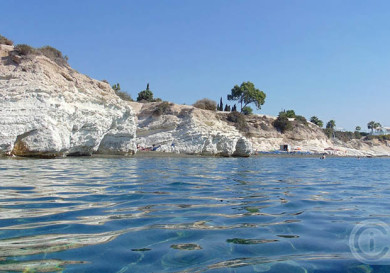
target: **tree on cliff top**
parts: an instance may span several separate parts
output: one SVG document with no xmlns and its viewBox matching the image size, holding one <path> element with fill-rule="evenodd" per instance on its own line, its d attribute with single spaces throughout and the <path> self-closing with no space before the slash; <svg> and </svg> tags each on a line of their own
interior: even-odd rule
<svg viewBox="0 0 390 273">
<path fill-rule="evenodd" d="M 336 125 L 334 120 L 331 120 L 327 123 L 326 128 L 329 129 L 334 129 Z"/>
<path fill-rule="evenodd" d="M 227 97 L 228 100 L 237 100 L 241 105 L 241 113 L 243 109 L 243 108 L 249 104 L 254 103 L 257 109 L 261 109 L 261 105 L 263 105 L 265 101 L 266 95 L 262 90 L 256 89 L 253 83 L 248 81 L 249 82 L 243 82 L 240 86 L 236 85 L 231 89 L 231 93 Z"/>
<path fill-rule="evenodd" d="M 319 117 L 313 116 L 310 118 L 310 121 L 320 127 L 323 127 L 323 121 L 318 118 Z"/>
<path fill-rule="evenodd" d="M 153 102 L 154 101 L 153 97 L 153 93 L 149 88 L 149 84 L 148 82 L 146 89 L 138 93 L 137 102 L 145 101 L 149 102 Z"/>
<path fill-rule="evenodd" d="M 290 118 L 295 118 L 296 116 L 295 111 L 293 110 L 288 110 L 285 112 L 287 117 Z"/>
<path fill-rule="evenodd" d="M 373 134 L 373 131 L 376 130 L 381 127 L 381 124 L 377 122 L 373 121 L 370 121 L 367 125 L 368 129 L 372 130 L 371 131 L 371 134 Z"/>
</svg>

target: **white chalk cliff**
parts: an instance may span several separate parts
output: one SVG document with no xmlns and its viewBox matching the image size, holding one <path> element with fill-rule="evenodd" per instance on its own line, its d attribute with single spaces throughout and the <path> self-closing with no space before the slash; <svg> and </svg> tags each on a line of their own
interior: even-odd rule
<svg viewBox="0 0 390 273">
<path fill-rule="evenodd" d="M 108 83 L 95 80 L 77 72 L 66 64 L 59 64 L 54 60 L 39 54 L 21 55 L 15 51 L 13 46 L 0 45 L 0 155 L 51 157 L 71 155 L 110 154 L 127 155 L 137 152 L 136 143 L 141 147 L 157 146 L 159 152 L 228 156 L 249 156 L 253 152 L 251 143 L 233 126 L 222 122 L 210 122 L 213 118 L 214 112 L 199 110 L 189 106 L 175 106 L 169 108 L 178 110 L 158 116 L 153 111 L 157 103 L 131 103 L 122 100 L 117 96 Z M 143 111 L 135 118 L 133 106 L 138 110 L 143 106 Z M 136 132 L 141 136 L 136 138 Z"/>
<path fill-rule="evenodd" d="M 136 142 L 140 149 L 155 147 L 157 151 L 210 155 L 235 156 L 248 156 L 255 151 L 264 152 L 279 150 L 281 145 L 289 145 L 293 151 L 320 154 L 324 153 L 342 156 L 390 156 L 390 141 L 355 139 L 346 142 L 336 139 L 329 139 L 320 127 L 309 122 L 305 124 L 293 121 L 293 130 L 282 133 L 278 132 L 272 124 L 276 117 L 261 115 L 251 115 L 245 117 L 247 128 L 238 129 L 235 123 L 227 120 L 228 113 L 203 110 L 190 106 L 165 103 L 140 103 L 132 102 L 131 105 L 137 117 L 137 137 Z"/>
<path fill-rule="evenodd" d="M 127 155 L 135 154 L 137 150 L 148 150 L 153 149 L 159 152 L 168 152 L 190 154 L 247 157 L 255 151 L 271 151 L 278 150 L 280 145 L 289 144 L 293 150 L 314 153 L 328 153 L 346 156 L 390 156 L 390 141 L 355 139 L 345 142 L 326 137 L 322 129 L 311 123 L 305 124 L 294 122 L 293 130 L 282 134 L 272 126 L 275 117 L 259 115 L 246 116 L 244 123 L 229 121 L 228 113 L 203 110 L 184 105 L 177 105 L 166 102 L 145 103 L 127 102 L 118 97 L 108 83 L 92 79 L 85 75 L 79 73 L 64 63 L 58 62 L 41 54 L 33 54 L 21 55 L 15 51 L 13 46 L 0 44 L 0 155 L 51 157 L 74 155 L 106 154 Z"/>
<path fill-rule="evenodd" d="M 131 103 L 138 119 L 137 136 L 137 144 L 140 149 L 146 148 L 155 147 L 156 151 L 165 152 L 206 155 L 233 156 L 245 157 L 250 156 L 253 152 L 252 145 L 247 138 L 232 125 L 218 120 L 216 112 L 198 109 L 191 106 L 179 105 L 165 102 L 161 103 L 158 102 L 141 104 L 137 103 Z"/>
<path fill-rule="evenodd" d="M 136 131 L 136 125 L 131 107 L 117 96 L 108 83 L 94 80 L 74 70 L 67 65 L 60 65 L 45 56 L 19 56 L 14 50 L 14 46 L 0 45 L 0 155 L 9 154 L 21 156 L 29 156 L 52 157 L 70 155 L 90 155 L 94 153 L 127 155 L 136 153 L 135 135 Z"/>
</svg>

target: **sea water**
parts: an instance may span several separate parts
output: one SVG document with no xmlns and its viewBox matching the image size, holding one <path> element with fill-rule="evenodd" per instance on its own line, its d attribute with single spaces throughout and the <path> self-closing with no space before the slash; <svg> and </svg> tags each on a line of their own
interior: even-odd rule
<svg viewBox="0 0 390 273">
<path fill-rule="evenodd" d="M 328 158 L 322 161 L 318 158 L 279 157 L 224 158 L 202 157 L 172 157 L 136 158 L 68 158 L 52 160 L 24 159 L 0 159 L 0 272 L 269 272 L 390 272 L 389 252 L 390 196 L 390 158 Z"/>
</svg>

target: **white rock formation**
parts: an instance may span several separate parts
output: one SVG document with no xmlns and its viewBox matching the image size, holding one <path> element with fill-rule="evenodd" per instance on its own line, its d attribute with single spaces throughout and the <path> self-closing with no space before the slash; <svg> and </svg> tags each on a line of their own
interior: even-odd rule
<svg viewBox="0 0 390 273">
<path fill-rule="evenodd" d="M 136 153 L 135 137 L 136 127 L 133 111 L 130 106 L 119 98 L 107 83 L 94 80 L 73 70 L 67 65 L 59 65 L 51 60 L 44 56 L 18 56 L 14 55 L 12 46 L 0 45 L 0 154 L 11 154 L 23 156 L 33 156 L 50 157 L 68 155 L 90 155 L 94 153 L 127 155 Z"/>
<path fill-rule="evenodd" d="M 171 104 L 163 114 L 154 114 L 161 103 L 150 103 L 142 104 L 133 102 L 131 104 L 138 118 L 137 143 L 141 149 L 155 145 L 156 151 L 194 154 L 231 156 L 249 156 L 253 151 L 264 152 L 279 150 L 281 145 L 289 144 L 293 151 L 320 154 L 324 153 L 341 156 L 390 156 L 390 141 L 385 143 L 377 141 L 354 140 L 346 142 L 335 139 L 329 139 L 318 126 L 308 122 L 307 126 L 299 123 L 294 125 L 294 129 L 283 134 L 277 131 L 272 124 L 276 117 L 261 115 L 253 115 L 246 118 L 249 129 L 245 134 L 236 128 L 233 123 L 226 121 L 227 112 L 217 112 L 202 110 L 189 106 Z"/>
<path fill-rule="evenodd" d="M 138 119 L 137 138 L 137 143 L 141 150 L 145 148 L 155 147 L 156 151 L 165 152 L 206 155 L 233 156 L 245 157 L 253 154 L 252 145 L 245 136 L 234 127 L 223 121 L 218 119 L 215 112 L 197 109 L 191 106 L 178 105 L 170 104 L 165 113 L 159 114 L 155 112 L 158 107 L 161 103 L 149 103 L 145 104 L 131 103 L 137 114 Z"/>
<path fill-rule="evenodd" d="M 244 133 L 236 128 L 234 123 L 227 121 L 227 113 L 202 110 L 190 106 L 161 103 L 131 103 L 121 100 L 107 83 L 94 80 L 73 70 L 67 65 L 59 64 L 44 56 L 20 56 L 13 53 L 13 46 L 0 45 L 0 155 L 10 155 L 52 157 L 70 155 L 90 155 L 94 153 L 126 155 L 135 153 L 137 144 L 141 150 L 154 147 L 157 151 L 191 154 L 228 156 L 250 156 L 254 151 L 270 151 L 279 150 L 280 145 L 289 144 L 293 150 L 305 152 L 334 154 L 344 156 L 390 156 L 390 142 L 374 140 L 370 141 L 358 140 L 344 142 L 327 138 L 319 127 L 310 123 L 306 126 L 296 123 L 292 131 L 281 134 L 272 125 L 275 117 L 256 115 L 245 118 L 248 125 Z"/>
</svg>

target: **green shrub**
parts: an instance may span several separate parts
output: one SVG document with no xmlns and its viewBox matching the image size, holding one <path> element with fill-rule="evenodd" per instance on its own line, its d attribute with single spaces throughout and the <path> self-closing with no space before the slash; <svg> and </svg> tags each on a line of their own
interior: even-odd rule
<svg viewBox="0 0 390 273">
<path fill-rule="evenodd" d="M 120 84 L 118 83 L 113 85 L 112 86 L 113 91 L 114 89 L 115 94 L 123 100 L 128 101 L 133 101 L 132 97 L 127 93 L 123 91 L 121 91 Z M 104 80 L 103 81 L 103 82 L 108 83 L 108 81 Z"/>
<path fill-rule="evenodd" d="M 288 110 L 285 112 L 287 117 L 290 118 L 295 118 L 296 116 L 295 111 L 293 110 Z"/>
<path fill-rule="evenodd" d="M 354 133 L 354 137 L 357 139 L 360 139 L 362 136 L 360 132 L 359 131 L 355 131 Z"/>
<path fill-rule="evenodd" d="M 157 105 L 153 112 L 153 115 L 158 116 L 160 116 L 164 114 L 168 114 L 172 113 L 171 107 L 173 104 L 166 101 L 163 102 Z"/>
<path fill-rule="evenodd" d="M 242 112 L 244 115 L 251 115 L 253 112 L 252 108 L 248 106 L 244 106 L 246 107 L 243 107 Z"/>
<path fill-rule="evenodd" d="M 19 44 L 15 46 L 14 49 L 19 55 L 25 56 L 35 54 L 37 53 L 35 49 L 32 47 L 28 45 L 24 44 Z"/>
<path fill-rule="evenodd" d="M 297 122 L 302 124 L 306 126 L 308 125 L 308 123 L 305 117 L 298 115 L 295 116 L 295 121 L 297 121 Z"/>
<path fill-rule="evenodd" d="M 311 122 L 320 127 L 323 127 L 323 121 L 318 118 L 319 117 L 313 116 L 312 116 L 310 120 Z"/>
<path fill-rule="evenodd" d="M 13 45 L 13 41 L 12 41 L 1 35 L 0 36 L 0 44 L 9 45 Z"/>
<path fill-rule="evenodd" d="M 228 121 L 236 123 L 237 122 L 240 120 L 245 120 L 245 119 L 241 113 L 237 112 L 232 112 L 227 115 L 227 119 Z"/>
<path fill-rule="evenodd" d="M 359 132 L 355 131 L 355 132 L 348 131 L 342 132 L 344 131 L 335 131 L 334 129 L 330 128 L 325 128 L 327 129 L 323 129 L 324 134 L 329 138 L 335 137 L 336 138 L 344 142 L 346 142 L 350 141 L 354 139 L 359 139 L 361 138 L 361 134 Z"/>
<path fill-rule="evenodd" d="M 273 125 L 276 129 L 282 133 L 284 133 L 293 129 L 292 123 L 289 120 L 286 113 L 284 112 L 280 112 L 278 117 L 277 118 L 273 123 Z"/>
<path fill-rule="evenodd" d="M 132 97 L 127 93 L 122 91 L 116 90 L 114 90 L 116 95 L 122 99 L 122 100 L 129 101 L 133 101 Z"/>
<path fill-rule="evenodd" d="M 380 141 L 389 141 L 390 139 L 390 135 L 367 135 L 365 138 L 365 140 L 369 140 L 378 139 Z"/>
<path fill-rule="evenodd" d="M 352 132 L 347 132 L 335 131 L 334 134 L 335 137 L 340 140 L 344 142 L 347 142 L 353 139 L 356 139 L 355 134 Z"/>
<path fill-rule="evenodd" d="M 120 91 L 121 90 L 120 85 L 119 83 L 112 85 L 112 89 L 115 91 Z"/>
<path fill-rule="evenodd" d="M 377 137 L 379 138 L 378 139 L 383 141 L 386 140 L 390 140 L 390 135 L 381 135 Z"/>
<path fill-rule="evenodd" d="M 334 130 L 331 128 L 325 128 L 327 129 L 323 129 L 324 134 L 329 138 L 332 138 L 333 136 Z"/>
<path fill-rule="evenodd" d="M 193 106 L 200 109 L 216 111 L 217 107 L 217 105 L 215 101 L 205 98 L 200 100 L 199 100 L 193 104 Z"/>
<path fill-rule="evenodd" d="M 231 122 L 235 123 L 235 127 L 240 131 L 247 133 L 249 132 L 249 127 L 246 121 L 245 117 L 242 113 L 236 112 L 230 112 L 227 116 L 227 120 Z"/>
<path fill-rule="evenodd" d="M 24 44 L 17 44 L 14 49 L 18 54 L 23 56 L 36 55 L 41 55 L 45 56 L 59 65 L 63 65 L 67 64 L 68 58 L 67 56 L 63 56 L 61 52 L 53 47 L 47 46 L 36 49 L 28 45 Z"/>
<path fill-rule="evenodd" d="M 140 102 L 146 101 L 147 102 L 152 102 L 153 100 L 153 95 L 152 91 L 148 90 L 144 90 L 138 93 L 137 101 Z"/>
<path fill-rule="evenodd" d="M 326 125 L 326 128 L 333 129 L 336 127 L 336 124 L 334 120 L 330 120 Z"/>
</svg>

